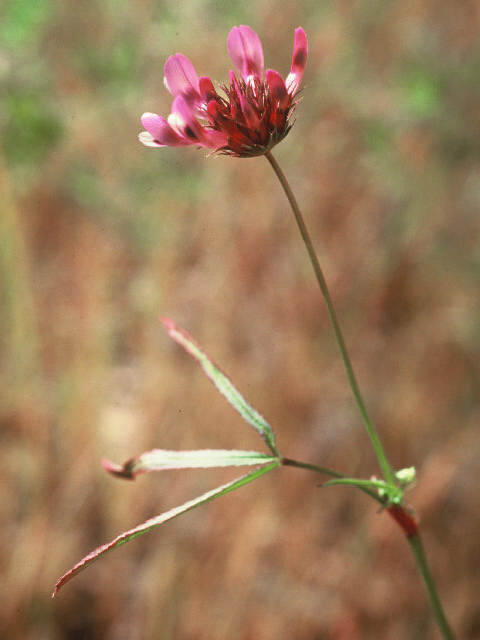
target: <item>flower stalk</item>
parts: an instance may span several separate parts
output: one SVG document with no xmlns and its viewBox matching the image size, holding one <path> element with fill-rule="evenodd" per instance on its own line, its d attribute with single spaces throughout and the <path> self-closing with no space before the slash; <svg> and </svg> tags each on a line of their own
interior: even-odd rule
<svg viewBox="0 0 480 640">
<path fill-rule="evenodd" d="M 380 467 L 387 482 L 393 487 L 397 485 L 395 474 L 365 405 L 350 359 L 328 287 L 300 209 L 292 190 L 286 177 L 270 150 L 264 154 L 277 176 L 288 199 L 305 246 L 330 317 L 341 356 L 351 389 L 364 425 L 373 447 Z"/>
</svg>

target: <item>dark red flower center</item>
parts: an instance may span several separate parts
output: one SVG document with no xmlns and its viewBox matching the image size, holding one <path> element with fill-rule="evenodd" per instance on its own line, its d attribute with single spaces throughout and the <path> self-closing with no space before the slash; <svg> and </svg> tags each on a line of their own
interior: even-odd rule
<svg viewBox="0 0 480 640">
<path fill-rule="evenodd" d="M 224 97 L 215 92 L 209 95 L 206 110 L 206 116 L 212 129 L 220 131 L 227 135 L 228 145 L 217 151 L 221 153 L 244 157 L 262 155 L 285 137 L 290 129 L 289 118 L 295 105 L 292 97 L 279 96 L 269 85 L 266 80 L 262 80 L 257 76 L 251 76 L 248 82 L 237 78 L 232 74 L 229 86 L 223 86 Z"/>
</svg>

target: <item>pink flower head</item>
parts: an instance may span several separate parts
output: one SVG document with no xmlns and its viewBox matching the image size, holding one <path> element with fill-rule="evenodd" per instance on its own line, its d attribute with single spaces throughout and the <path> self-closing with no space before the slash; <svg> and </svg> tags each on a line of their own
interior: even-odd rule
<svg viewBox="0 0 480 640">
<path fill-rule="evenodd" d="M 263 155 L 286 136 L 292 126 L 291 116 L 297 102 L 294 98 L 299 89 L 306 64 L 308 51 L 306 34 L 302 28 L 295 29 L 292 63 L 290 72 L 285 80 L 277 71 L 270 69 L 264 71 L 264 60 L 262 44 L 257 34 L 248 26 L 242 25 L 231 29 L 227 41 L 228 51 L 239 74 L 229 71 L 229 85 L 224 85 L 220 94 L 209 77 L 198 77 L 194 67 L 190 60 L 180 53 L 168 58 L 165 64 L 165 85 L 174 98 L 170 114 L 167 119 L 152 113 L 143 113 L 142 122 L 145 129 L 139 136 L 140 141 L 147 146 L 195 146 L 208 148 L 214 151 L 239 157 L 247 157 Z"/>
</svg>

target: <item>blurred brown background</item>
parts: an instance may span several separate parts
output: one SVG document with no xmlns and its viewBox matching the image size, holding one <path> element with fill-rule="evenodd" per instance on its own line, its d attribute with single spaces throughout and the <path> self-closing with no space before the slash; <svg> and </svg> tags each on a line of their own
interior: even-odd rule
<svg viewBox="0 0 480 640">
<path fill-rule="evenodd" d="M 274 152 L 294 186 L 321 257 L 365 397 L 395 467 L 416 465 L 419 479 L 409 496 L 420 516 L 427 550 L 447 612 L 460 639 L 479 639 L 480 421 L 479 378 L 480 328 L 480 5 L 475 0 L 238 2 L 214 0 L 61 1 L 3 0 L 0 11 L 0 363 L 0 638 L 8 640 L 198 640 L 418 640 L 439 638 L 408 548 L 394 524 L 360 493 L 343 488 L 319 489 L 320 476 L 287 468 L 170 523 L 107 556 L 66 586 L 55 601 L 49 599 L 55 580 L 88 551 L 149 517 L 241 474 L 238 470 L 175 472 L 141 477 L 131 484 L 106 476 L 99 464 L 103 454 L 119 463 L 149 448 L 262 448 L 260 440 L 215 391 L 193 362 L 162 332 L 157 317 L 168 314 L 198 339 L 274 427 L 282 454 L 368 477 L 378 469 L 353 404 L 325 310 L 285 199 L 265 159 L 206 158 L 202 150 L 146 149 L 136 141 L 142 111 L 168 114 L 171 98 L 162 85 L 164 59 L 179 50 L 192 58 L 198 72 L 224 82 L 231 64 L 226 51 L 227 32 L 234 24 L 249 24 L 262 36 L 267 67 L 289 72 L 294 28 L 303 25 L 309 37 L 310 52 L 296 128 Z"/>
</svg>

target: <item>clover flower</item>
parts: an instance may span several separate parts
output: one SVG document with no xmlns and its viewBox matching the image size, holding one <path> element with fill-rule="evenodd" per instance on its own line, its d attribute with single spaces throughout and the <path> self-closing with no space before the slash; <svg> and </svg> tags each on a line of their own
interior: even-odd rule
<svg viewBox="0 0 480 640">
<path fill-rule="evenodd" d="M 144 145 L 155 147 L 170 146 L 174 147 L 191 145 L 238 157 L 249 157 L 263 155 L 287 135 L 292 125 L 291 116 L 297 102 L 294 98 L 298 91 L 306 65 L 308 50 L 306 34 L 301 27 L 295 30 L 291 70 L 285 80 L 277 71 L 270 69 L 264 71 L 263 49 L 259 36 L 248 26 L 232 27 L 227 40 L 228 51 L 240 76 L 233 71 L 229 71 L 229 84 L 221 86 L 218 92 L 209 76 L 199 77 L 191 61 L 185 56 L 179 53 L 168 58 L 165 64 L 165 85 L 174 98 L 170 114 L 167 119 L 153 113 L 143 113 L 142 122 L 145 129 L 138 137 Z"/>
</svg>

